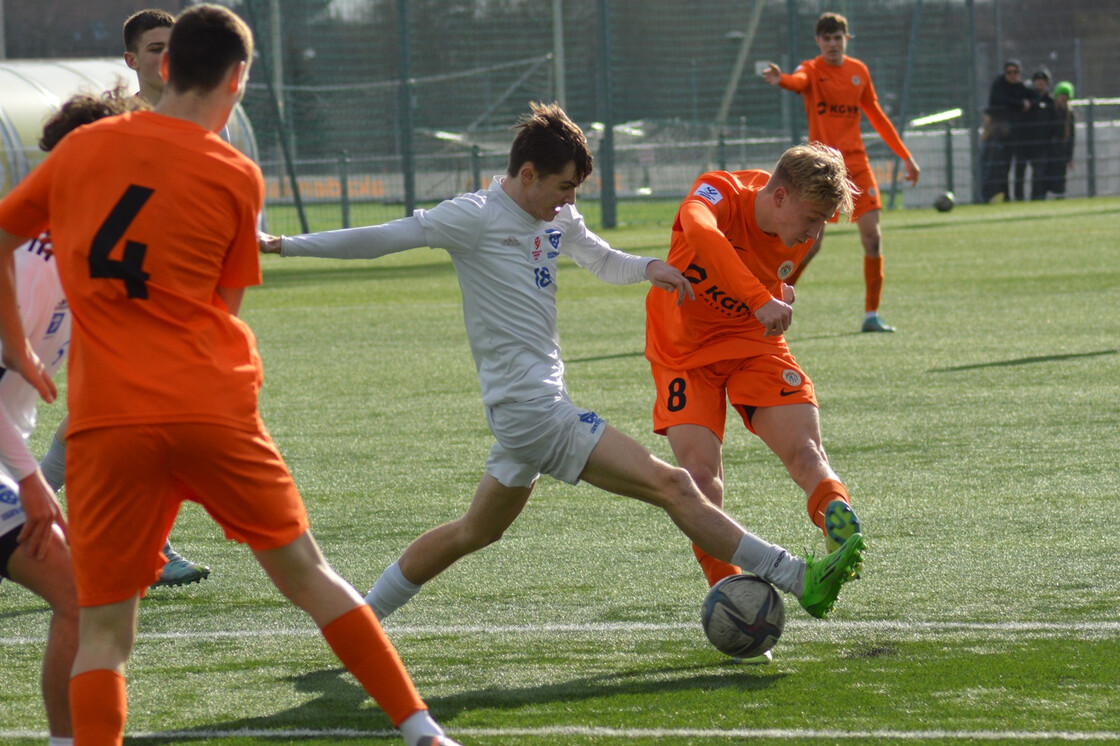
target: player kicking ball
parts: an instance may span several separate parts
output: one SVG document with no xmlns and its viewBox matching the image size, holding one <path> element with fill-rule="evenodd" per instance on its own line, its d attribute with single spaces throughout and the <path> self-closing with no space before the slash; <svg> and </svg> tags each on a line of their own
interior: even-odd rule
<svg viewBox="0 0 1120 746">
<path fill-rule="evenodd" d="M 464 516 L 422 534 L 379 578 L 365 599 L 382 620 L 455 561 L 500 539 L 525 506 L 542 472 L 571 484 L 583 481 L 618 495 L 634 498 L 663 509 L 684 533 L 711 555 L 750 570 L 796 598 L 811 615 L 824 618 L 861 563 L 862 536 L 854 532 L 839 549 L 824 559 L 803 559 L 750 533 L 703 496 L 688 473 L 657 458 L 635 440 L 619 432 L 592 411 L 575 405 L 568 396 L 560 352 L 556 305 L 558 257 L 566 255 L 607 283 L 624 284 L 648 280 L 667 303 L 695 303 L 692 284 L 679 270 L 658 259 L 635 256 L 615 250 L 589 230 L 575 206 L 577 188 L 592 172 L 592 157 L 583 133 L 557 105 L 533 104 L 532 111 L 519 122 L 505 175 L 495 177 L 490 187 L 386 224 L 294 237 L 260 236 L 262 251 L 291 256 L 370 259 L 421 246 L 444 248 L 450 255 L 460 282 L 468 340 L 476 363 L 487 420 L 495 441 L 473 499 Z"/>
<path fill-rule="evenodd" d="M 833 214 L 850 211 L 855 190 L 840 152 L 817 142 L 787 149 L 771 174 L 764 171 L 702 173 L 680 206 L 673 229 L 668 262 L 681 269 L 693 284 L 698 301 L 686 304 L 666 303 L 663 294 L 652 291 L 647 296 L 647 353 L 657 393 L 652 419 L 655 432 L 667 436 L 677 462 L 687 470 L 713 505 L 724 505 L 722 450 L 728 400 L 749 430 L 759 436 L 782 461 L 794 482 L 805 491 L 809 518 L 823 533 L 827 550 L 833 552 L 862 531 L 846 489 L 830 465 L 823 446 L 813 383 L 799 366 L 783 338 L 793 319 L 794 289 L 784 281 L 804 257 Z M 742 571 L 694 545 L 694 552 L 710 585 Z"/>
</svg>

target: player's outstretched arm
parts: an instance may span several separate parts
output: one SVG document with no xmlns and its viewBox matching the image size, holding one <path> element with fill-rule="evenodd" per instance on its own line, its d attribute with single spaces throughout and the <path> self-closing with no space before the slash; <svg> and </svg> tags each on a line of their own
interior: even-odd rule
<svg viewBox="0 0 1120 746">
<path fill-rule="evenodd" d="M 647 264 L 645 272 L 652 285 L 677 294 L 677 302 L 680 306 L 685 299 L 694 300 L 695 295 L 691 284 L 679 270 L 666 262 L 658 259 Z"/>
<path fill-rule="evenodd" d="M 259 249 L 261 253 L 274 254 L 281 254 L 282 237 L 273 235 L 263 232 L 258 232 L 257 236 Z"/>
<path fill-rule="evenodd" d="M 767 84 L 774 86 L 779 85 L 782 73 L 780 67 L 775 63 L 770 63 L 765 71 L 762 72 L 762 77 Z"/>
<path fill-rule="evenodd" d="M 262 253 L 277 253 L 283 256 L 305 256 L 340 259 L 373 259 L 393 253 L 428 245 L 422 225 L 417 217 L 413 216 L 377 225 L 282 237 L 258 233 L 258 245 Z"/>
</svg>

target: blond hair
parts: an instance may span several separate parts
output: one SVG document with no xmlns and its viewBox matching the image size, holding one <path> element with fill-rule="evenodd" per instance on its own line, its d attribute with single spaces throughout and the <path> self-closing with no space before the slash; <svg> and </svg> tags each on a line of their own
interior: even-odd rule
<svg viewBox="0 0 1120 746">
<path fill-rule="evenodd" d="M 771 180 L 776 186 L 784 186 L 797 198 L 818 205 L 828 211 L 836 211 L 851 215 L 854 198 L 860 191 L 851 180 L 842 156 L 838 150 L 818 142 L 811 143 L 795 146 L 785 151 L 774 168 Z"/>
</svg>

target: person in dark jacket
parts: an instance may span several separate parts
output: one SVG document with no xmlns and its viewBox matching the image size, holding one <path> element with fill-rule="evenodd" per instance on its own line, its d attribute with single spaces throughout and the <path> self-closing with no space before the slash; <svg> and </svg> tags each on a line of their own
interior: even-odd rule
<svg viewBox="0 0 1120 746">
<path fill-rule="evenodd" d="M 993 81 L 990 89 L 988 107 L 985 111 L 984 151 L 982 156 L 984 165 L 984 176 L 982 188 L 982 197 L 986 203 L 1002 192 L 1005 202 L 1010 196 L 1008 177 L 1013 159 L 1023 159 L 1025 169 L 1025 155 L 1020 144 L 1022 140 L 1022 120 L 1031 107 L 1032 91 L 1021 81 L 1021 66 L 1018 60 L 1010 59 L 1004 64 L 1004 73 Z M 1017 171 L 1016 198 L 1023 199 L 1023 181 L 1026 174 Z"/>
</svg>

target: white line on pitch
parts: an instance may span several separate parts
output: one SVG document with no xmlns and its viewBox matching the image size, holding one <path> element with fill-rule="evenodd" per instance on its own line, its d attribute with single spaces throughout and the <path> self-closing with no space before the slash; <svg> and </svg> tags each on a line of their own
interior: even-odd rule
<svg viewBox="0 0 1120 746">
<path fill-rule="evenodd" d="M 793 620 L 787 623 L 787 628 L 810 634 L 821 632 L 830 634 L 867 633 L 914 635 L 948 633 L 970 633 L 976 635 L 988 633 L 1040 633 L 1049 635 L 1120 633 L 1120 621 L 1072 622 L 1023 622 L 883 621 L 838 620 L 823 622 L 804 620 Z M 396 626 L 387 623 L 386 630 L 391 636 L 434 635 L 586 634 L 684 631 L 699 628 L 699 623 L 602 622 L 574 624 L 498 625 Z M 165 632 L 139 632 L 136 641 L 230 639 L 305 636 L 318 635 L 318 629 L 303 627 L 297 628 L 230 630 L 208 630 Z M 41 643 L 44 638 L 28 636 L 0 637 L 0 645 Z"/>
<path fill-rule="evenodd" d="M 636 739 L 779 739 L 784 740 L 817 739 L 843 739 L 863 741 L 872 739 L 910 741 L 923 740 L 1090 742 L 1120 740 L 1120 732 L 1100 731 L 1073 731 L 915 730 L 911 731 L 889 729 L 848 731 L 836 729 L 654 729 L 555 726 L 538 728 L 465 728 L 452 730 L 453 736 L 486 737 L 526 737 L 545 738 L 570 737 Z M 250 729 L 228 730 L 201 729 L 176 731 L 128 732 L 129 739 L 145 739 L 204 738 L 213 740 L 254 738 L 267 739 L 338 738 L 343 739 L 398 738 L 396 731 L 343 729 Z M 32 731 L 0 731 L 0 739 L 31 738 L 46 738 L 46 733 Z"/>
</svg>

